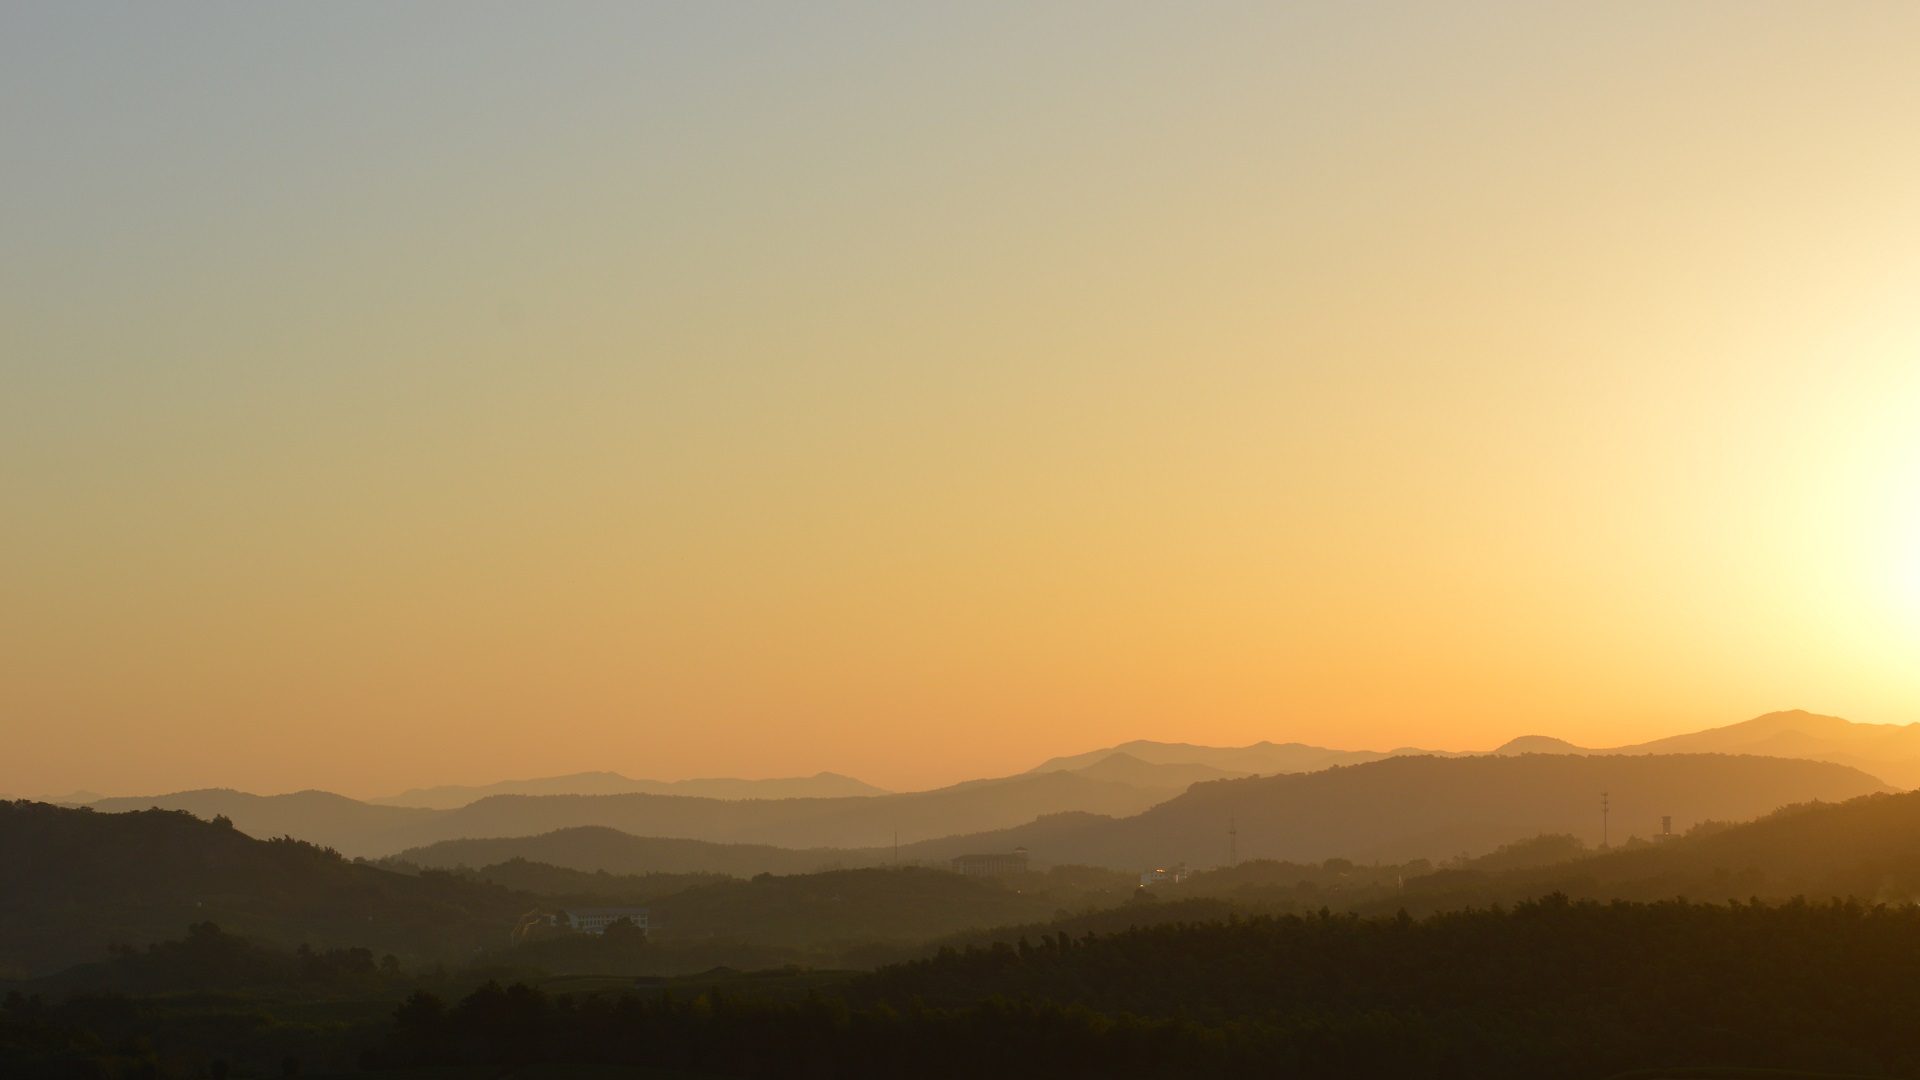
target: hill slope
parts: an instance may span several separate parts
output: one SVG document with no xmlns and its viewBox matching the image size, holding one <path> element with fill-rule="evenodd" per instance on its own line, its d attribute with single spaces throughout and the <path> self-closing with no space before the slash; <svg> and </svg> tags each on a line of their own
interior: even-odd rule
<svg viewBox="0 0 1920 1080">
<path fill-rule="evenodd" d="M 0 880 L 0 972 L 37 973 L 104 956 L 109 942 L 137 945 L 179 937 L 189 924 L 208 921 L 258 940 L 289 947 L 306 942 L 318 947 L 360 946 L 431 960 L 457 958 L 504 939 L 529 900 L 506 890 L 440 875 L 410 876 L 352 863 L 306 843 L 255 840 L 229 827 L 168 810 L 112 814 L 33 803 L 0 803 L 0 845 L 9 865 Z"/>
<path fill-rule="evenodd" d="M 1434 754 L 1440 752 L 1408 749 L 1385 752 L 1340 750 L 1295 743 L 1278 744 L 1265 741 L 1243 747 L 1215 747 L 1184 743 L 1171 743 L 1148 740 L 1137 740 L 1081 754 L 1052 758 L 1029 771 L 1033 773 L 1086 770 L 1118 753 L 1152 765 L 1201 765 L 1231 776 L 1308 772 L 1337 766 L 1367 763 L 1399 754 Z"/>
<path fill-rule="evenodd" d="M 583 826 L 557 830 L 535 836 L 446 840 L 400 852 L 395 859 L 425 868 L 485 867 L 519 859 L 579 871 L 619 874 L 676 874 L 715 873 L 744 877 L 765 873 L 788 874 L 816 872 L 828 868 L 879 865 L 891 850 L 792 849 L 763 845 L 731 845 L 692 840 L 637 836 L 602 826 Z"/>
<path fill-rule="evenodd" d="M 1569 754 L 1655 754 L 1700 753 L 1742 754 L 1824 761 L 1856 768 L 1900 788 L 1920 787 L 1920 724 L 1862 724 L 1797 709 L 1763 715 L 1743 722 L 1642 743 L 1608 748 L 1588 748 L 1546 735 L 1524 735 L 1486 753 L 1505 756 L 1529 753 Z M 1266 775 L 1314 771 L 1339 765 L 1354 765 L 1403 756 L 1474 756 L 1475 752 L 1440 752 L 1406 748 L 1383 752 L 1342 750 L 1291 743 L 1263 742 L 1244 747 L 1215 747 L 1141 740 L 1083 754 L 1052 758 L 1032 771 L 1083 769 L 1117 752 L 1157 765 L 1203 765 L 1236 775 Z"/>
<path fill-rule="evenodd" d="M 1616 748 L 1605 752 L 1626 754 L 1701 753 L 1750 754 L 1827 761 L 1860 769 L 1903 789 L 1920 786 L 1920 725 L 1863 724 L 1799 709 L 1763 715 L 1737 724 Z"/>
<path fill-rule="evenodd" d="M 1407 892 L 1392 903 L 1425 912 L 1560 893 L 1578 898 L 1650 900 L 1681 896 L 1707 901 L 1807 898 L 1855 898 L 1904 906 L 1920 902 L 1920 792 L 1871 794 L 1840 803 L 1793 805 L 1749 823 L 1703 830 L 1665 842 L 1596 854 L 1566 862 L 1491 875 L 1447 871 L 1407 882 Z"/>
<path fill-rule="evenodd" d="M 436 809 L 454 809 L 493 795 L 556 795 L 661 794 L 721 799 L 769 799 L 849 797 L 888 794 L 885 790 L 846 776 L 825 771 L 809 777 L 758 779 L 712 778 L 666 781 L 630 778 L 614 772 L 589 772 L 564 776 L 502 781 L 485 785 L 448 785 L 411 789 L 400 794 L 368 800 L 371 804 Z"/>
<path fill-rule="evenodd" d="M 1023 844 L 1042 860 L 1128 868 L 1186 863 L 1205 867 L 1227 862 L 1230 823 L 1237 828 L 1237 856 L 1303 862 L 1335 857 L 1393 862 L 1483 852 L 1522 836 L 1564 832 L 1598 843 L 1601 831 L 1600 795 L 1610 793 L 1614 839 L 1657 831 L 1661 816 L 1671 816 L 1683 827 L 1702 820 L 1743 821 L 1795 802 L 1841 800 L 1886 789 L 1878 780 L 1855 769 L 1828 763 L 1753 756 L 1703 755 L 1402 757 L 1313 773 L 1256 777 L 1205 783 L 1133 817 L 1056 819 L 991 834 L 948 838 L 910 846 L 904 855 L 932 861 L 968 850 L 1004 850 Z"/>
<path fill-rule="evenodd" d="M 902 842 L 1010 827 L 1065 810 L 1127 816 L 1174 795 L 1178 787 L 1144 787 L 1061 772 L 971 782 L 926 792 L 837 798 L 728 800 L 652 794 L 492 796 L 452 810 L 377 806 L 322 792 L 265 797 L 220 789 L 144 798 L 106 800 L 93 806 L 99 810 L 182 809 L 204 818 L 225 815 L 243 832 L 260 837 L 286 835 L 333 847 L 354 856 L 376 857 L 449 839 L 525 836 L 581 826 L 604 826 L 642 836 L 796 848 L 891 846 L 896 833 Z"/>
</svg>

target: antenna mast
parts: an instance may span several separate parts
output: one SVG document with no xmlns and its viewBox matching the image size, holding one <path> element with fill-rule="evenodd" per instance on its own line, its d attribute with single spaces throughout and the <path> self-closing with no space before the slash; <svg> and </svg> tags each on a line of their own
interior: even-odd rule
<svg viewBox="0 0 1920 1080">
<path fill-rule="evenodd" d="M 1230 815 L 1228 834 L 1229 846 L 1229 866 L 1237 866 L 1237 823 L 1235 818 Z"/>
<path fill-rule="evenodd" d="M 1610 795 L 1607 791 L 1601 794 L 1602 806 L 1603 832 L 1602 849 L 1610 847 L 1609 825 L 1610 805 Z"/>
</svg>

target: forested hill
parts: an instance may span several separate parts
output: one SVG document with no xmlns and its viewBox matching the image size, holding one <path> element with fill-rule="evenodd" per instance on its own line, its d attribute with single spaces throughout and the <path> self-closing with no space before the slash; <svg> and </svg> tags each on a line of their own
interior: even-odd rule
<svg viewBox="0 0 1920 1080">
<path fill-rule="evenodd" d="M 1602 1077 L 1652 1065 L 1771 1067 L 1910 1077 L 1920 1065 L 1920 1000 L 1909 991 L 1911 959 L 1920 949 L 1920 912 L 1852 903 L 1767 905 L 1598 904 L 1548 897 L 1509 909 L 1459 912 L 1423 919 L 1318 915 L 1150 926 L 1106 936 L 1054 936 L 939 956 L 882 970 L 853 992 L 855 1001 L 928 1011 L 979 1006 L 1003 1018 L 1007 1002 L 1044 1001 L 1061 1016 L 1073 1008 L 1133 1019 L 1135 1065 L 1152 1075 Z M 1151 1048 L 1189 1057 L 1185 1072 L 1142 1052 Z M 1169 1023 L 1164 1040 L 1144 1038 L 1155 1018 Z M 1124 1038 L 1098 1041 L 1123 1056 Z M 1084 1065 L 1090 1054 L 1082 1049 L 1065 1061 Z"/>
<path fill-rule="evenodd" d="M 1135 868 L 1184 862 L 1200 867 L 1226 863 L 1231 845 L 1240 859 L 1401 861 L 1482 853 L 1526 835 L 1565 832 L 1597 845 L 1602 839 L 1602 794 L 1609 799 L 1612 840 L 1652 835 L 1669 816 L 1681 830 L 1704 820 L 1745 821 L 1793 803 L 1843 800 L 1887 789 L 1878 779 L 1849 766 L 1770 757 L 1705 754 L 1584 756 L 1527 754 L 1513 757 L 1402 757 L 1317 772 L 1208 782 L 1130 818 L 1051 820 L 987 835 L 955 837 L 908 847 L 906 857 L 937 861 L 968 850 L 1006 850 L 1022 844 L 1044 861 Z"/>
<path fill-rule="evenodd" d="M 26 802 L 0 803 L 0 852 L 5 852 L 5 873 L 0 876 L 0 976 L 37 974 L 106 955 L 109 943 L 136 945 L 177 938 L 189 924 L 209 922 L 262 942 L 284 946 L 367 947 L 413 960 L 465 959 L 476 947 L 504 942 L 519 914 L 533 904 L 528 898 L 498 887 L 442 874 L 410 876 L 347 861 L 333 852 L 297 841 L 252 839 L 223 822 L 201 821 L 184 812 L 153 810 L 116 815 Z"/>
<path fill-rule="evenodd" d="M 1838 804 L 1807 804 L 1787 807 L 1753 822 L 1725 827 L 1707 827 L 1664 843 L 1647 843 L 1551 865 L 1524 868 L 1496 874 L 1453 869 L 1408 882 L 1404 895 L 1384 901 L 1420 911 L 1435 911 L 1560 892 L 1577 897 L 1648 900 L 1682 896 L 1704 900 L 1813 898 L 1856 898 L 1872 902 L 1910 904 L 1920 901 L 1920 792 L 1868 795 Z"/>
</svg>

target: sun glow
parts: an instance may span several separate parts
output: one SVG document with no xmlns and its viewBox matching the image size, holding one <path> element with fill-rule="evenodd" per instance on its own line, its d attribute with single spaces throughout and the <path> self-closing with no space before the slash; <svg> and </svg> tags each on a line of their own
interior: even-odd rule
<svg viewBox="0 0 1920 1080">
<path fill-rule="evenodd" d="M 1887 543 L 1889 582 L 1892 601 L 1898 608 L 1908 629 L 1920 634 L 1920 461 L 1909 462 L 1904 487 L 1893 493 L 1894 503 L 1889 509 L 1892 526 Z"/>
</svg>

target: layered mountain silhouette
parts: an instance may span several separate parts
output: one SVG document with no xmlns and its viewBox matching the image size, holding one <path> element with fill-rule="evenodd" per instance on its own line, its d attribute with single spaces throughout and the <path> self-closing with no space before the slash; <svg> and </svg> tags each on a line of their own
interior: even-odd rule
<svg viewBox="0 0 1920 1080">
<path fill-rule="evenodd" d="M 917 793 L 829 798 L 727 800 L 652 794 L 586 795 L 499 795 L 449 810 L 373 805 L 318 791 L 268 797 L 221 789 L 149 797 L 101 800 L 92 807 L 110 813 L 151 807 L 186 810 L 201 817 L 226 816 L 243 832 L 260 837 L 287 835 L 332 847 L 349 855 L 376 857 L 443 840 L 528 835 L 581 826 L 608 826 L 634 835 L 804 849 L 877 847 L 953 834 L 1006 828 L 1069 809 L 1119 816 L 1134 814 L 1174 794 L 1179 788 L 1135 786 L 1064 771 L 968 783 Z"/>
<path fill-rule="evenodd" d="M 572 870 L 618 874 L 678 874 L 717 873 L 744 878 L 763 873 L 785 874 L 808 873 L 834 868 L 877 865 L 888 860 L 891 849 L 792 849 L 767 845 L 721 844 L 704 841 L 637 836 L 604 826 L 579 826 L 533 836 L 446 840 L 402 851 L 393 858 L 398 862 L 433 869 L 482 868 L 518 859 Z"/>
<path fill-rule="evenodd" d="M 1665 815 L 1678 825 L 1760 820 L 1550 866 L 1529 866 L 1498 874 L 1448 871 L 1410 884 L 1389 902 L 1429 910 L 1556 892 L 1600 897 L 1851 895 L 1905 903 L 1920 895 L 1920 793 L 1888 794 L 1876 779 L 1846 765 L 1760 756 L 1703 754 L 1524 754 L 1454 758 L 1403 757 L 1309 773 L 1198 782 L 1174 798 L 1124 817 L 1079 811 L 1047 814 L 1016 827 L 903 844 L 898 859 L 938 867 L 954 855 L 1029 847 L 1038 865 L 1084 864 L 1128 871 L 1177 862 L 1203 867 L 1227 862 L 1230 834 L 1240 860 L 1438 862 L 1548 832 L 1599 840 L 1601 791 L 1608 793 L 1614 842 L 1653 834 Z M 462 957 L 502 943 L 503 930 L 539 900 L 465 876 L 405 873 L 350 861 L 309 843 L 252 839 L 230 824 L 158 809 L 116 814 L 30 803 L 0 803 L 0 849 L 9 853 L 9 874 L 0 881 L 0 973 L 35 974 L 104 954 L 108 942 L 139 943 L 177 937 L 188 923 L 204 922 L 277 946 L 365 946 L 419 960 Z M 404 852 L 406 860 L 423 867 L 486 866 L 520 858 L 584 871 L 800 875 L 790 883 L 738 890 L 708 880 L 660 898 L 688 932 L 734 926 L 702 905 L 740 912 L 774 910 L 791 901 L 832 913 L 868 894 L 858 870 L 895 861 L 892 845 L 788 847 L 635 836 L 602 826 L 560 829 L 518 839 L 447 840 Z M 681 803 L 694 821 L 717 806 L 774 817 L 706 820 L 703 827 L 830 830 L 850 827 L 846 806 L 882 804 L 905 797 L 727 802 L 666 796 L 496 796 L 502 824 L 524 819 L 524 802 L 563 812 Z M 943 931 L 979 920 L 1044 917 L 1053 903 L 985 897 L 916 877 L 907 893 L 928 899 Z M 974 793 L 1100 783 L 1074 774 L 1056 773 L 951 789 L 923 809 L 936 815 Z M 402 828 L 474 825 L 464 812 L 353 805 L 346 819 L 362 826 L 376 814 L 397 814 Z M 293 802 L 340 809 L 338 797 L 309 793 Z M 889 878 L 874 896 L 902 895 Z"/>
<path fill-rule="evenodd" d="M 1559 738 L 1538 734 L 1522 736 L 1485 753 L 1507 756 L 1529 753 L 1574 754 L 1645 754 L 1710 753 L 1743 754 L 1825 761 L 1855 767 L 1900 788 L 1920 787 L 1920 725 L 1863 724 L 1797 709 L 1766 714 L 1741 723 L 1634 744 L 1603 748 L 1583 747 Z M 1157 765 L 1205 766 L 1233 776 L 1309 772 L 1338 765 L 1352 765 L 1405 756 L 1460 757 L 1476 754 L 1405 748 L 1386 751 L 1343 750 L 1292 743 L 1262 742 L 1243 747 L 1220 747 L 1140 740 L 1078 755 L 1052 758 L 1031 771 L 1040 772 L 1063 768 L 1084 768 L 1118 752 Z"/>
<path fill-rule="evenodd" d="M 1119 755 L 1155 766 L 1205 766 L 1224 776 L 1238 776 L 1309 772 L 1340 765 L 1362 764 L 1400 755 L 1452 756 L 1449 752 L 1406 748 L 1389 751 L 1341 750 L 1296 743 L 1259 742 L 1245 747 L 1213 747 L 1195 744 L 1137 740 L 1098 750 L 1050 759 L 1029 771 L 1038 773 L 1061 770 L 1084 770 Z"/>
<path fill-rule="evenodd" d="M 1642 755 L 1524 755 L 1519 756 L 1401 757 L 1314 772 L 1197 783 L 1187 793 L 1131 817 L 1061 816 L 990 834 L 953 837 L 911 845 L 905 855 L 928 860 L 1023 846 L 1047 861 L 1123 868 L 1187 863 L 1201 867 L 1222 864 L 1230 856 L 1304 862 L 1336 857 L 1394 862 L 1481 853 L 1521 836 L 1564 832 L 1597 843 L 1603 838 L 1602 793 L 1608 798 L 1612 839 L 1652 834 L 1668 816 L 1682 828 L 1704 820 L 1743 821 L 1791 803 L 1841 800 L 1888 789 L 1878 779 L 1850 766 L 1775 757 L 1708 754 Z"/>
<path fill-rule="evenodd" d="M 1607 748 L 1586 748 L 1543 736 L 1527 736 L 1504 745 L 1494 753 L 1654 754 L 1689 753 L 1731 753 L 1825 761 L 1856 767 L 1902 789 L 1920 786 L 1920 724 L 1900 725 L 1863 724 L 1800 710 L 1770 713 L 1741 723 L 1629 745 Z"/>
<path fill-rule="evenodd" d="M 1741 821 L 1794 802 L 1837 801 L 1886 789 L 1875 778 L 1840 765 L 1754 756 L 1692 755 L 1597 757 L 1529 755 L 1516 757 L 1400 758 L 1318 772 L 1199 783 L 1178 797 L 1126 818 L 1077 811 L 1047 815 L 1014 828 L 903 844 L 897 856 L 904 861 L 940 866 L 957 855 L 1027 848 L 1038 863 L 1091 865 L 1126 870 L 1184 862 L 1197 867 L 1221 865 L 1231 856 L 1315 863 L 1330 857 L 1396 862 L 1480 854 L 1516 839 L 1542 833 L 1569 833 L 1600 843 L 1602 792 L 1608 795 L 1615 841 L 1655 833 L 1666 816 L 1683 829 L 1702 821 Z M 570 829 L 539 836 L 442 843 L 404 852 L 402 858 L 428 867 L 478 866 L 519 858 L 580 870 L 618 873 L 769 870 L 876 865 L 896 858 L 891 848 L 871 846 L 773 855 L 750 849 L 654 841 L 606 829 Z"/>
<path fill-rule="evenodd" d="M 1287 830 L 1286 857 L 1331 856 L 1447 855 L 1483 848 L 1539 828 L 1561 828 L 1530 809 L 1512 821 L 1480 820 L 1476 792 L 1463 789 L 1445 814 L 1424 824 L 1425 840 L 1407 841 L 1398 824 L 1374 839 L 1343 824 L 1329 832 L 1314 824 L 1322 818 L 1351 824 L 1374 812 L 1363 805 L 1290 808 L 1285 823 L 1257 821 L 1265 797 L 1195 833 L 1186 826 L 1107 841 L 1104 819 L 1129 819 L 1157 806 L 1168 821 L 1230 780 L 1311 776 L 1397 761 L 1501 761 L 1534 757 L 1588 759 L 1715 753 L 1846 767 L 1842 775 L 1746 766 L 1765 784 L 1748 800 L 1711 800 L 1676 789 L 1654 816 L 1745 818 L 1789 802 L 1837 796 L 1814 777 L 1848 775 L 1848 783 L 1890 779 L 1899 787 L 1920 780 L 1920 726 L 1865 725 L 1803 712 L 1783 712 L 1729 726 L 1630 746 L 1594 750 L 1546 736 L 1525 736 L 1484 754 L 1440 754 L 1331 750 L 1294 743 L 1228 748 L 1145 741 L 1049 761 L 1032 772 L 920 792 L 886 793 L 833 773 L 785 781 L 684 781 L 669 788 L 723 792 L 729 797 L 631 791 L 538 793 L 548 787 L 652 785 L 607 772 L 482 787 L 423 789 L 382 802 L 365 802 L 322 791 L 263 796 L 222 789 L 95 801 L 99 810 L 182 809 L 201 817 L 223 816 L 254 837 L 292 836 L 357 856 L 380 857 L 451 840 L 530 836 L 595 826 L 645 838 L 795 849 L 805 859 L 862 865 L 868 857 L 839 854 L 890 850 L 896 839 L 918 858 L 945 859 L 956 846 L 985 850 L 1022 843 L 1038 852 L 1071 834 L 1079 838 L 1051 859 L 1119 866 L 1165 860 L 1208 865 L 1226 857 L 1225 819 L 1244 816 L 1240 854 L 1250 858 L 1275 841 L 1269 828 Z M 784 856 L 680 852 L 672 857 L 685 866 L 798 865 Z M 745 797 L 791 784 L 853 794 L 783 798 Z M 1322 779 L 1327 798 L 1340 798 L 1358 779 Z M 470 793 L 519 785 L 535 793 L 491 794 L 463 803 Z M 1395 806 L 1398 793 L 1382 789 L 1369 796 L 1381 807 Z M 1733 766 L 1697 766 L 1703 778 Z M 1174 838 L 1189 833 L 1213 837 L 1205 843 Z M 399 800 L 459 805 L 399 806 Z M 1597 840 L 1597 810 L 1585 822 Z M 1849 796 L 1880 786 L 1847 788 Z"/>
<path fill-rule="evenodd" d="M 889 794 L 886 790 L 840 774 L 825 771 L 808 777 L 757 779 L 712 778 L 665 781 L 630 778 L 615 772 L 587 772 L 563 776 L 505 781 L 475 786 L 449 785 L 411 789 L 400 794 L 367 800 L 373 804 L 434 809 L 454 809 L 494 795 L 562 795 L 659 794 L 721 799 L 835 798 Z"/>
</svg>

